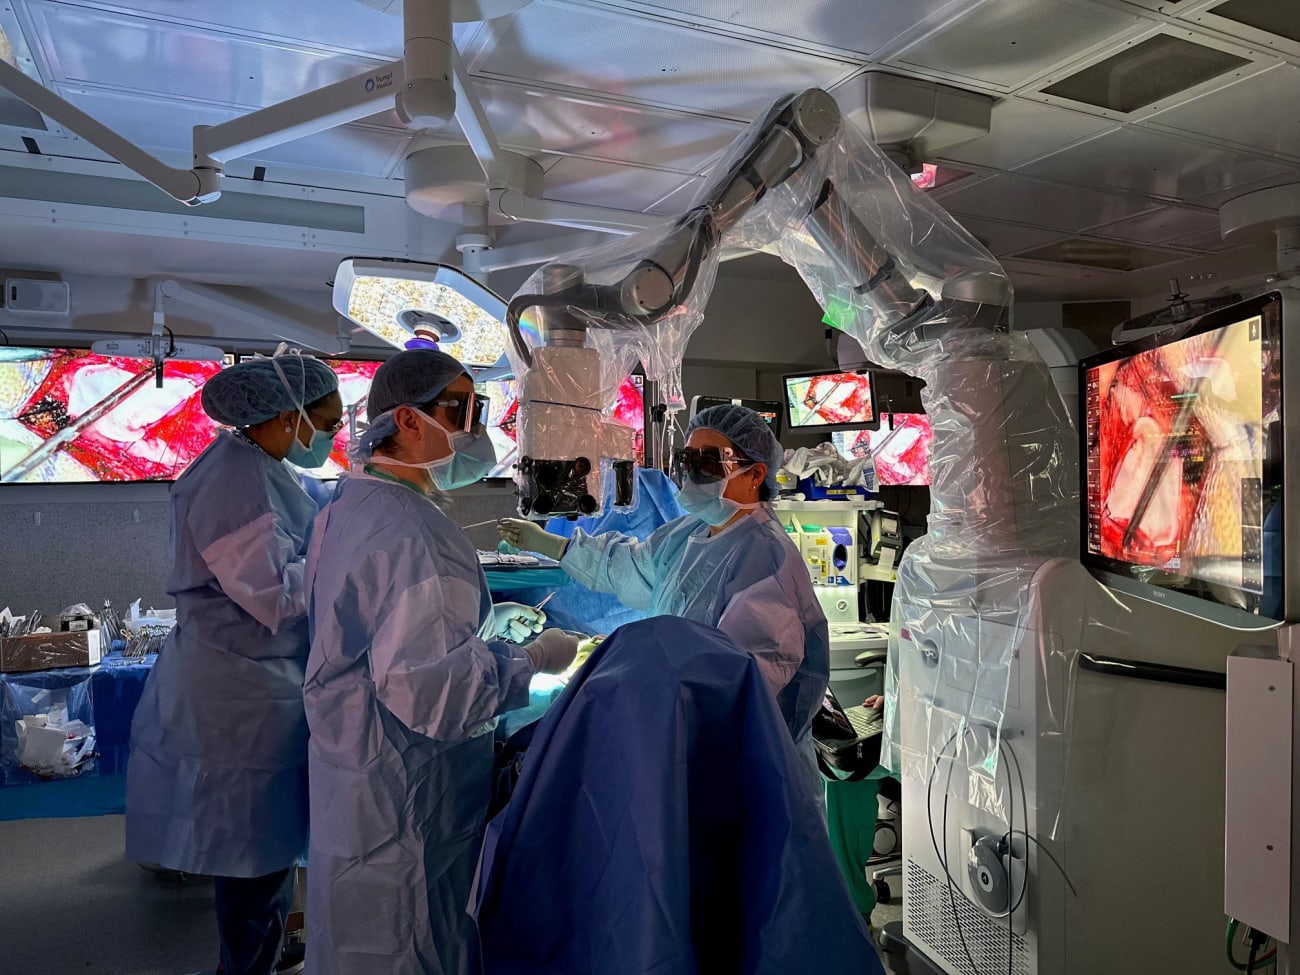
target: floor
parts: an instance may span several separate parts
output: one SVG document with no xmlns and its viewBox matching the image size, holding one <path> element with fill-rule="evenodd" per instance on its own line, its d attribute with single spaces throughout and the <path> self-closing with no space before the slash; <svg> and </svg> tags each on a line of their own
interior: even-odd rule
<svg viewBox="0 0 1300 975">
<path fill-rule="evenodd" d="M 213 969 L 217 951 L 210 882 L 197 881 L 182 885 L 164 879 L 124 860 L 124 817 L 0 822 L 0 975 L 188 975 Z M 878 904 L 871 921 L 878 932 L 888 922 L 901 919 L 900 878 L 890 878 L 894 896 L 889 905 Z"/>
<path fill-rule="evenodd" d="M 124 817 L 0 822 L 0 975 L 183 975 L 215 968 L 217 949 L 210 883 L 200 882 L 180 886 L 124 860 Z"/>
</svg>

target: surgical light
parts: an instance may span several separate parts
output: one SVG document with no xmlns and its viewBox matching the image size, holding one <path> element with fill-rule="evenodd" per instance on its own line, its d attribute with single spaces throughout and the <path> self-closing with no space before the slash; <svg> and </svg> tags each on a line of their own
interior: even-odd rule
<svg viewBox="0 0 1300 975">
<path fill-rule="evenodd" d="M 394 260 L 350 258 L 341 262 L 334 280 L 333 303 L 335 310 L 384 341 L 402 350 L 416 335 L 416 326 L 430 316 L 440 316 L 460 331 L 456 341 L 438 342 L 441 349 L 471 367 L 484 368 L 502 363 L 508 339 L 505 323 L 506 301 L 458 269 L 444 264 Z"/>
</svg>

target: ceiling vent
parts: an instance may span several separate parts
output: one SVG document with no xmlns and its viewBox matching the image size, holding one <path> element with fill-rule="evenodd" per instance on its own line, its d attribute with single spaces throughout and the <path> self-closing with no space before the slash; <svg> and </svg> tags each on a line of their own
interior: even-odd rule
<svg viewBox="0 0 1300 975">
<path fill-rule="evenodd" d="M 1017 259 L 1044 261 L 1122 272 L 1132 271 L 1177 261 L 1189 255 L 1153 247 L 1087 238 L 1075 238 L 1057 242 L 1015 255 Z"/>
<path fill-rule="evenodd" d="M 1042 91 L 1047 94 L 1118 112 L 1129 113 L 1155 103 L 1249 63 L 1246 59 L 1209 47 L 1161 33 L 1061 80 Z"/>
<path fill-rule="evenodd" d="M 919 171 L 920 164 L 935 158 L 942 150 L 983 137 L 989 133 L 993 98 L 938 83 L 871 71 L 835 89 L 835 98 L 844 116 L 906 171 Z"/>
<path fill-rule="evenodd" d="M 1300 43 L 1300 6 L 1292 0 L 1230 0 L 1213 8 L 1206 12 L 1235 22 Z"/>
</svg>

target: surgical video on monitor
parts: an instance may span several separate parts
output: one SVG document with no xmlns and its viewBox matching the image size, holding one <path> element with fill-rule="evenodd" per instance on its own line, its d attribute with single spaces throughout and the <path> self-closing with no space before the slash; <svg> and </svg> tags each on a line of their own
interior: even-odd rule
<svg viewBox="0 0 1300 975">
<path fill-rule="evenodd" d="M 785 377 L 785 392 L 790 427 L 794 428 L 874 425 L 877 421 L 871 375 L 867 373 L 839 372 L 823 374 Z"/>
<path fill-rule="evenodd" d="M 1259 315 L 1084 369 L 1085 403 L 1086 553 L 1136 569 L 1133 574 L 1163 584 L 1180 578 L 1257 595 L 1264 590 L 1263 526 L 1267 505 L 1265 473 L 1268 424 L 1280 421 L 1276 355 L 1262 340 L 1263 319 Z"/>
<path fill-rule="evenodd" d="M 165 361 L 161 388 L 156 385 L 152 359 L 98 355 L 83 349 L 0 347 L 0 483 L 41 483 L 165 481 L 177 478 L 215 437 L 217 428 L 200 406 L 200 392 L 205 381 L 223 367 L 221 361 Z"/>
<path fill-rule="evenodd" d="M 850 460 L 873 457 L 877 475 L 877 483 L 881 486 L 928 486 L 930 482 L 930 457 L 933 440 L 933 430 L 929 417 L 923 413 L 882 413 L 878 430 L 836 431 L 831 433 L 832 441 L 838 453 Z"/>
</svg>

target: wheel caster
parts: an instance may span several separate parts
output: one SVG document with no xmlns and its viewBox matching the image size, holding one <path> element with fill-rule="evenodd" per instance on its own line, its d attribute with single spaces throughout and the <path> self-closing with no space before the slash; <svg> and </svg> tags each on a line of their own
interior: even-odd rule
<svg viewBox="0 0 1300 975">
<path fill-rule="evenodd" d="M 892 894 L 888 883 L 882 879 L 877 879 L 873 881 L 873 887 L 877 903 L 886 905 L 890 903 Z"/>
</svg>

